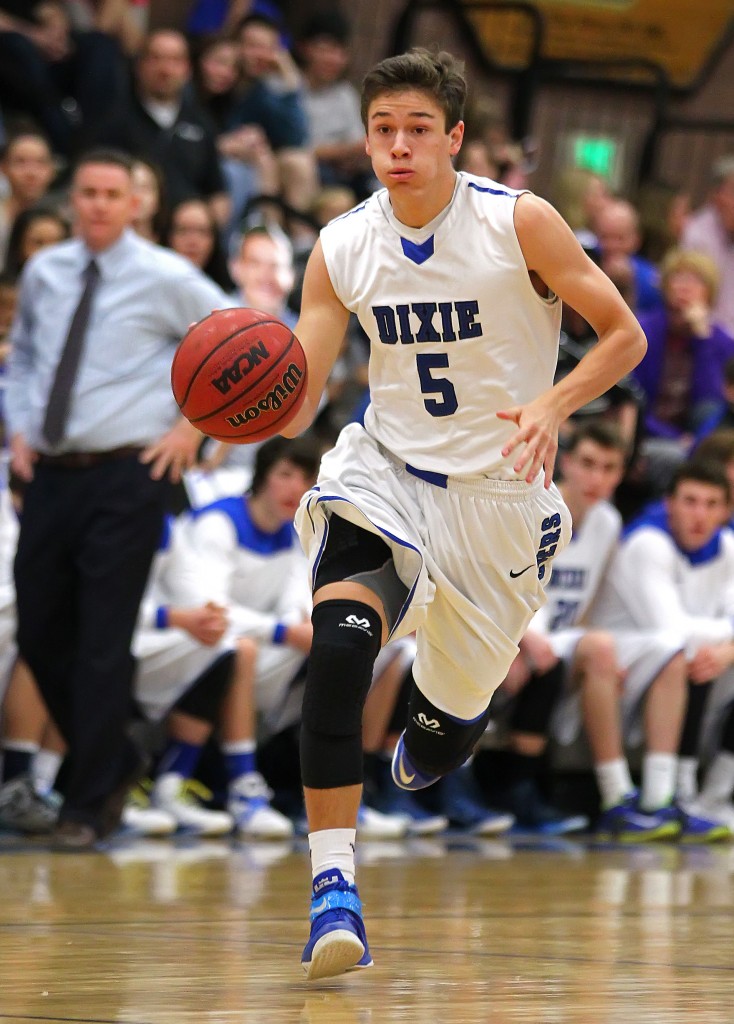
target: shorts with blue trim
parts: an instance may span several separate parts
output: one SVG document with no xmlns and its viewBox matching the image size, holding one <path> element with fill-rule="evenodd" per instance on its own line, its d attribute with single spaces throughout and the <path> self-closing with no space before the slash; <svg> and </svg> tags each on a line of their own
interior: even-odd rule
<svg viewBox="0 0 734 1024">
<path fill-rule="evenodd" d="M 317 485 L 304 496 L 295 523 L 315 580 L 326 541 L 332 512 L 382 538 L 392 553 L 397 574 L 405 587 L 406 597 L 391 627 L 391 639 L 416 632 L 417 648 L 414 675 L 419 689 L 437 708 L 462 720 L 472 720 L 482 714 L 517 654 L 519 641 L 536 611 L 545 601 L 545 587 L 551 575 L 552 556 L 564 547 L 571 535 L 570 516 L 555 485 L 545 490 L 541 477 L 532 482 L 426 473 L 386 452 L 359 424 L 351 424 L 341 432 L 337 446 L 324 456 Z"/>
</svg>

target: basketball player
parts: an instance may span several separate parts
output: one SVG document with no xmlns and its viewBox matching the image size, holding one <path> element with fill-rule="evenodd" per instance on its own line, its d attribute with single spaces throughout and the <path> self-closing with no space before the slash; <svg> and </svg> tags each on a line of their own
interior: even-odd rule
<svg viewBox="0 0 734 1024">
<path fill-rule="evenodd" d="M 710 800 L 696 804 L 699 741 L 711 682 L 722 677 L 725 690 L 734 658 L 734 536 L 725 525 L 730 513 L 730 486 L 724 470 L 718 463 L 693 460 L 679 466 L 671 480 L 664 503 L 652 507 L 630 525 L 605 582 L 594 619 L 607 629 L 662 628 L 677 634 L 685 649 L 689 682 L 687 711 L 679 749 L 677 796 L 680 803 L 715 819 Z M 720 709 L 723 703 L 719 694 L 717 702 Z"/>
<path fill-rule="evenodd" d="M 425 787 L 466 760 L 486 725 L 489 700 L 517 653 L 517 643 L 544 598 L 552 557 L 570 538 L 570 517 L 552 481 L 559 425 L 569 414 L 614 384 L 641 359 L 646 342 L 633 316 L 605 275 L 589 261 L 560 215 L 539 198 L 454 170 L 452 159 L 461 149 L 466 81 L 451 55 L 415 51 L 382 61 L 365 78 L 361 100 L 367 152 L 383 189 L 323 229 L 305 272 L 302 311 L 296 330 L 309 364 L 307 401 L 284 433 L 295 434 L 309 426 L 353 311 L 372 341 L 369 374 L 371 401 L 364 423 L 347 425 L 334 449 L 324 457 L 317 486 L 303 498 L 296 524 L 311 561 L 314 587 L 313 643 L 304 698 L 301 752 L 313 877 L 312 931 L 301 960 L 309 979 L 372 964 L 354 878 L 355 821 L 362 784 L 361 716 L 375 657 L 385 640 L 417 629 L 418 648 L 407 729 L 395 750 L 394 780 L 405 789 Z M 592 324 L 600 342 L 562 382 L 553 387 L 562 297 Z"/>
<path fill-rule="evenodd" d="M 563 478 L 559 488 L 573 518 L 573 542 L 556 558 L 548 592 L 548 602 L 537 614 L 520 645 L 545 643 L 564 663 L 565 685 L 554 719 L 554 735 L 563 744 L 573 743 L 584 724 L 590 745 L 603 809 L 597 828 L 600 836 L 621 841 L 642 841 L 674 837 L 683 832 L 685 840 L 708 838 L 713 823 L 687 814 L 672 806 L 676 785 L 677 752 L 685 708 L 686 667 L 680 638 L 660 627 L 636 628 L 632 626 L 611 632 L 585 623 L 618 544 L 622 526 L 621 515 L 609 502 L 624 473 L 626 445 L 617 428 L 602 422 L 592 422 L 578 429 L 562 459 Z M 623 750 L 623 737 L 636 724 L 643 701 L 646 750 L 643 762 L 641 794 L 636 793 Z"/>
</svg>

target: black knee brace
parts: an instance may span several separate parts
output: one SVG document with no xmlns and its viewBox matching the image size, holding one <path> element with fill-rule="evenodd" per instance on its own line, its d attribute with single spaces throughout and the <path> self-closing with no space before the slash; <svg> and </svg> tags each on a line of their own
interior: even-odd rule
<svg viewBox="0 0 734 1024">
<path fill-rule="evenodd" d="M 427 775 L 444 775 L 462 765 L 469 758 L 476 744 L 486 728 L 489 718 L 489 708 L 476 719 L 469 721 L 462 721 L 438 709 L 425 697 L 414 683 L 410 699 L 407 725 L 404 742 L 411 761 L 420 772 Z"/>
<path fill-rule="evenodd" d="M 308 664 L 302 714 L 301 743 L 301 772 L 304 786 L 317 789 L 332 788 L 362 783 L 363 765 L 361 736 L 363 707 L 371 684 L 374 663 L 381 646 L 381 621 L 378 612 L 362 602 L 347 600 L 327 600 L 316 605 L 312 614 L 314 633 Z"/>
</svg>

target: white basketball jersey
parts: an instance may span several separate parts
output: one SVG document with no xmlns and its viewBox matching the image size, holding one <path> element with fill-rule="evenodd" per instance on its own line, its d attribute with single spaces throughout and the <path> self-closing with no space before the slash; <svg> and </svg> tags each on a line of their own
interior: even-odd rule
<svg viewBox="0 0 734 1024">
<path fill-rule="evenodd" d="M 554 558 L 552 575 L 546 589 L 547 602 L 534 618 L 531 628 L 552 632 L 579 625 L 599 591 L 602 578 L 616 548 L 622 528 L 622 520 L 618 511 L 608 502 L 600 501 L 587 512 L 580 527 L 574 529 L 571 542 Z"/>
<path fill-rule="evenodd" d="M 356 313 L 371 342 L 369 373 L 371 404 L 364 419 L 367 431 L 396 456 L 420 469 L 452 475 L 484 474 L 513 480 L 512 459 L 503 459 L 501 449 L 517 427 L 496 417 L 497 411 L 528 402 L 552 386 L 557 359 L 561 304 L 556 298 L 544 299 L 533 289 L 512 219 L 518 193 L 495 182 L 459 172 L 451 204 L 420 230 L 404 226 L 393 214 L 387 190 L 381 190 L 321 231 L 325 260 L 336 295 L 347 309 Z"/>
</svg>

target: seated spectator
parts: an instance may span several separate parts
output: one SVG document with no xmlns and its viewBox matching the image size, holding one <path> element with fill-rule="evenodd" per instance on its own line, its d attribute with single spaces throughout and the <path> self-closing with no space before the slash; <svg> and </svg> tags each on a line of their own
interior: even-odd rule
<svg viewBox="0 0 734 1024">
<path fill-rule="evenodd" d="M 365 198 L 379 186 L 372 172 L 365 148 L 365 129 L 361 118 L 359 92 L 345 77 L 350 58 L 349 46 L 350 28 L 346 19 L 336 10 L 315 15 L 309 19 L 299 34 L 297 49 L 305 81 L 304 100 L 308 123 L 309 141 L 319 166 L 319 175 L 322 185 L 344 185 L 354 190 L 358 199 Z"/>
<path fill-rule="evenodd" d="M 660 309 L 662 305 L 662 297 L 659 290 L 658 271 L 654 265 L 639 255 L 641 240 L 638 214 L 634 206 L 626 200 L 616 199 L 604 204 L 596 215 L 593 226 L 598 241 L 601 267 L 623 292 L 627 288 L 631 288 L 631 300 L 629 304 L 638 315 Z"/>
<path fill-rule="evenodd" d="M 49 138 L 54 151 L 68 157 L 90 143 L 96 129 L 119 99 L 124 88 L 124 64 L 117 40 L 102 31 L 76 31 L 72 29 L 65 4 L 56 0 L 40 3 L 27 3 L 20 0 L 4 0 L 0 5 L 0 92 L 3 96 L 5 114 L 12 110 L 31 116 Z"/>
<path fill-rule="evenodd" d="M 205 199 L 210 204 L 218 225 L 226 224 L 230 207 L 219 165 L 215 132 L 208 117 L 185 89 L 191 73 L 188 45 L 183 35 L 171 30 L 157 30 L 146 37 L 136 62 L 133 94 L 99 129 L 97 137 L 100 142 L 118 147 L 158 165 L 164 174 L 168 202 L 172 205 L 193 196 Z"/>
<path fill-rule="evenodd" d="M 173 208 L 162 242 L 181 255 L 187 258 L 225 291 L 231 291 L 233 284 L 227 266 L 227 261 L 221 241 L 218 228 L 209 205 L 200 199 L 189 199 L 181 202 Z"/>
<path fill-rule="evenodd" d="M 70 237 L 70 224 L 57 209 L 40 205 L 24 211 L 16 217 L 8 242 L 6 272 L 16 279 L 31 256 L 48 246 L 56 244 Z"/>
<path fill-rule="evenodd" d="M 169 520 L 149 581 L 132 647 L 137 661 L 134 691 L 139 706 L 149 721 L 167 721 L 168 743 L 159 762 L 151 794 L 152 809 L 170 820 L 169 831 L 179 828 L 201 835 L 222 835 L 233 830 L 236 818 L 228 812 L 205 808 L 186 784 L 193 778 L 203 746 L 217 726 L 225 752 L 237 764 L 231 775 L 232 793 L 246 789 L 251 796 L 238 799 L 238 830 L 250 837 L 284 838 L 292 834 L 292 824 L 268 806 L 264 781 L 255 771 L 255 745 L 253 675 L 247 648 L 236 654 L 237 642 L 227 634 L 229 624 L 225 608 L 210 601 L 198 601 L 187 578 L 193 554 L 186 534 L 187 523 Z"/>
<path fill-rule="evenodd" d="M 301 75 L 289 52 L 282 44 L 277 23 L 258 15 L 250 15 L 243 20 L 237 32 L 239 46 L 242 81 L 240 98 L 231 118 L 230 128 L 254 124 L 262 128 L 278 162 L 283 200 L 296 211 L 304 212 L 309 209 L 317 189 L 318 174 L 315 158 L 308 146 L 308 125 L 303 103 L 303 83 Z"/>
<path fill-rule="evenodd" d="M 734 153 L 717 160 L 713 168 L 711 193 L 706 204 L 689 217 L 682 234 L 681 247 L 687 250 L 694 250 L 708 255 L 717 266 L 720 278 L 720 286 L 713 308 L 713 314 L 716 321 L 734 336 Z"/>
<path fill-rule="evenodd" d="M 5 271 L 0 274 L 0 374 L 4 371 L 5 363 L 10 350 L 9 332 L 16 312 L 18 297 L 17 276 Z M 2 437 L 3 447 L 5 446 L 4 423 L 2 423 Z"/>
<path fill-rule="evenodd" d="M 507 757 L 509 787 L 496 798 L 515 813 L 521 826 L 547 833 L 574 831 L 579 822 L 547 807 L 541 797 L 540 770 L 553 716 L 553 735 L 563 745 L 575 743 L 585 725 L 601 797 L 600 835 L 619 841 L 638 841 L 676 836 L 682 826 L 666 812 L 675 794 L 676 753 L 685 700 L 685 668 L 677 639 L 655 630 L 612 632 L 585 625 L 622 531 L 621 517 L 610 501 L 624 473 L 626 445 L 620 433 L 606 423 L 590 422 L 579 427 L 561 458 L 562 480 L 559 487 L 573 519 L 573 542 L 554 559 L 547 604 L 537 613 L 520 645 L 520 653 L 505 684 L 515 694 L 510 717 L 510 750 Z M 623 751 L 630 724 L 644 699 L 646 703 L 645 730 L 647 750 L 643 767 L 642 793 L 636 792 Z"/>
<path fill-rule="evenodd" d="M 625 537 L 605 578 L 603 590 L 594 612 L 594 622 L 607 630 L 649 629 L 670 631 L 684 647 L 687 665 L 688 685 L 687 707 L 678 752 L 676 796 L 684 811 L 697 816 L 706 812 L 696 806 L 698 761 L 706 705 L 713 681 L 734 666 L 734 536 L 724 526 L 731 514 L 731 495 L 728 479 L 722 467 L 715 463 L 692 460 L 678 466 L 669 484 L 664 502 L 655 505 L 627 527 Z"/>
<path fill-rule="evenodd" d="M 577 236 L 585 249 L 595 251 L 599 257 L 598 240 L 595 231 L 595 225 L 601 212 L 614 198 L 608 182 L 601 176 L 581 167 L 572 167 L 563 169 L 554 183 L 553 196 L 556 207 Z"/>
<path fill-rule="evenodd" d="M 672 470 L 685 458 L 697 429 L 724 407 L 724 366 L 734 354 L 734 338 L 712 320 L 712 310 L 718 290 L 718 274 L 715 266 L 706 255 L 678 250 L 669 254 L 662 267 L 662 284 L 665 307 L 639 318 L 648 341 L 648 350 L 632 374 L 644 391 L 647 404 L 645 419 L 646 438 L 641 449 L 649 464 L 647 473 L 657 494 L 663 491 Z"/>
<path fill-rule="evenodd" d="M 155 243 L 160 243 L 163 232 L 168 219 L 166 200 L 166 187 L 162 170 L 156 165 L 142 159 L 135 159 L 132 171 L 133 190 L 138 200 L 138 205 L 131 225 L 137 234 Z"/>
<path fill-rule="evenodd" d="M 255 815 L 266 818 L 269 833 L 284 835 L 282 816 L 267 806 L 268 790 L 257 770 L 256 743 L 300 720 L 302 671 L 312 643 L 311 600 L 308 566 L 293 527 L 293 518 L 301 498 L 316 479 L 320 450 L 305 438 L 290 440 L 278 437 L 259 448 L 251 490 L 245 495 L 224 499 L 194 513 L 182 531 L 182 556 L 181 593 L 188 595 L 183 604 L 223 612 L 228 624 L 228 636 L 237 643 L 239 663 L 248 686 L 230 690 L 220 718 L 221 746 L 229 772 L 228 811 L 243 834 L 257 834 Z M 153 804 L 176 815 L 182 784 L 194 772 L 206 734 L 190 727 L 185 740 L 179 735 L 163 756 L 153 790 Z M 404 835 L 406 824 L 401 821 L 399 832 Z"/>
<path fill-rule="evenodd" d="M 8 184 L 9 190 L 7 195 L 0 203 L 0 267 L 6 260 L 8 240 L 16 217 L 20 213 L 36 205 L 46 194 L 56 174 L 52 154 L 47 141 L 42 135 L 30 132 L 16 135 L 8 141 L 3 153 L 0 169 Z"/>
<path fill-rule="evenodd" d="M 256 194 L 277 196 L 280 184 L 278 165 L 264 130 L 257 124 L 233 124 L 238 101 L 240 81 L 239 46 L 232 38 L 214 37 L 203 44 L 196 58 L 191 86 L 197 100 L 209 115 L 216 129 L 218 149 L 223 172 L 232 203 L 231 220 L 228 235 L 235 231 L 249 200 Z"/>
</svg>

